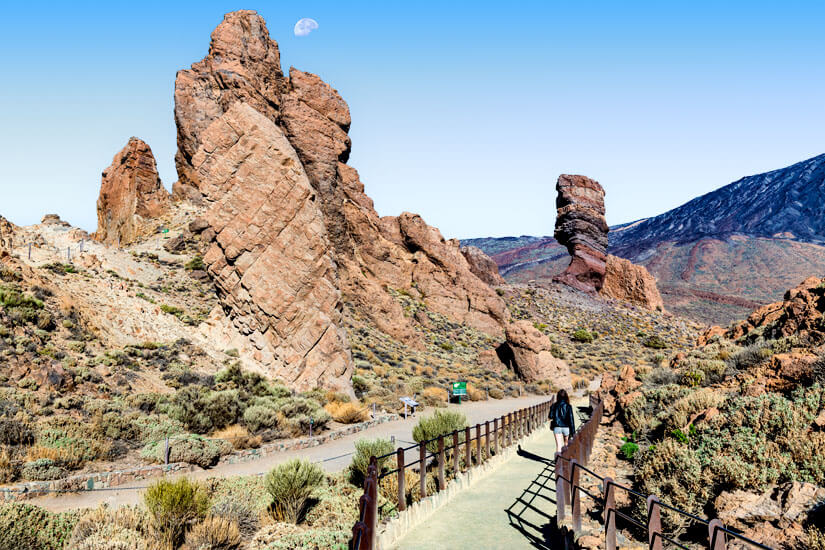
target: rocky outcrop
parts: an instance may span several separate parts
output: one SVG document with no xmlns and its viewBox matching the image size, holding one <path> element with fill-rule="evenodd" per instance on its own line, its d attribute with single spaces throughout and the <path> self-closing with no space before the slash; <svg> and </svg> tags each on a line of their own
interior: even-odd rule
<svg viewBox="0 0 825 550">
<path fill-rule="evenodd" d="M 192 173 L 192 160 L 201 143 L 201 134 L 236 102 L 246 103 L 273 121 L 277 121 L 282 89 L 285 83 L 281 69 L 278 45 L 270 37 L 264 20 L 254 11 L 243 10 L 226 14 L 224 19 L 212 33 L 208 55 L 189 69 L 178 71 L 175 84 L 175 115 L 178 149 L 175 159 L 179 180 L 174 189 L 176 197 L 199 199 L 198 182 Z"/>
<path fill-rule="evenodd" d="M 512 358 L 512 366 L 523 380 L 527 382 L 536 382 L 544 380 L 548 380 L 557 387 L 572 391 L 572 385 L 569 367 L 566 362 L 553 356 L 551 352 L 551 344 L 548 338 L 538 330 L 528 321 L 514 321 L 506 327 L 506 345 Z M 500 352 L 499 356 L 506 362 L 506 356 Z"/>
<path fill-rule="evenodd" d="M 655 280 L 650 274 L 645 267 L 634 264 L 628 260 L 608 254 L 603 285 L 599 293 L 604 296 L 633 303 L 654 311 L 660 311 L 665 308 Z"/>
<path fill-rule="evenodd" d="M 567 247 L 569 253 L 572 257 L 571 262 L 565 271 L 554 278 L 557 281 L 587 292 L 597 292 L 602 288 L 606 269 L 606 253 L 608 242 L 608 226 L 605 218 L 604 191 L 599 183 L 586 177 L 578 175 L 561 175 L 556 183 L 557 197 L 556 201 L 557 215 L 554 237 L 561 244 Z"/>
<path fill-rule="evenodd" d="M 825 327 L 821 322 L 825 308 L 825 279 L 810 277 L 794 288 L 787 291 L 783 300 L 766 305 L 756 310 L 744 321 L 725 331 L 724 336 L 730 339 L 737 339 L 759 328 L 764 328 L 764 337 L 776 339 L 795 334 L 802 338 L 808 338 L 814 343 L 825 343 Z M 712 326 L 700 337 L 700 341 L 706 341 L 720 330 Z"/>
<path fill-rule="evenodd" d="M 728 527 L 732 527 L 741 531 L 748 537 L 775 548 L 804 548 L 806 540 L 804 524 L 811 509 L 825 499 L 825 489 L 809 483 L 799 482 L 790 482 L 771 488 L 763 493 L 756 493 L 740 490 L 722 493 L 715 500 L 714 507 L 720 520 Z"/>
<path fill-rule="evenodd" d="M 204 219 L 212 241 L 203 259 L 215 281 L 222 304 L 237 329 L 249 338 L 258 350 L 255 359 L 295 388 L 307 390 L 319 385 L 347 391 L 352 371 L 352 364 L 345 333 L 340 327 L 342 305 L 323 216 L 318 204 L 316 194 L 296 153 L 278 126 L 246 103 L 236 103 L 200 135 L 201 146 L 191 160 L 200 193 L 208 206 Z"/>
<path fill-rule="evenodd" d="M 15 227 L 12 223 L 5 219 L 4 217 L 0 216 L 0 252 L 11 253 L 14 247 Z"/>
<path fill-rule="evenodd" d="M 155 229 L 151 225 L 152 220 L 167 211 L 170 205 L 170 195 L 162 185 L 158 173 L 155 159 L 149 146 L 140 139 L 132 137 L 124 148 L 116 154 L 110 166 L 103 172 L 101 188 L 97 206 L 98 227 L 94 237 L 97 241 L 115 245 L 123 245 L 131 243 Z"/>
<path fill-rule="evenodd" d="M 474 274 L 480 279 L 489 285 L 496 286 L 505 284 L 504 280 L 499 273 L 497 264 L 479 248 L 472 246 L 466 246 L 461 248 L 461 252 L 468 263 L 471 271 Z"/>
</svg>

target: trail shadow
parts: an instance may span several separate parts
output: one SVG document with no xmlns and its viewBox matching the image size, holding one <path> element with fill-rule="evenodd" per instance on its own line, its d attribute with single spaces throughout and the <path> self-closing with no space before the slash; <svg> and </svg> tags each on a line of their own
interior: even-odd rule
<svg viewBox="0 0 825 550">
<path fill-rule="evenodd" d="M 566 530 L 560 529 L 556 522 L 555 511 L 556 502 L 554 464 L 550 459 L 524 450 L 519 446 L 517 453 L 520 457 L 545 464 L 541 472 L 534 478 L 521 494 L 505 511 L 508 516 L 511 527 L 518 531 L 533 547 L 542 550 L 552 550 L 572 548 L 572 534 L 567 535 Z"/>
</svg>

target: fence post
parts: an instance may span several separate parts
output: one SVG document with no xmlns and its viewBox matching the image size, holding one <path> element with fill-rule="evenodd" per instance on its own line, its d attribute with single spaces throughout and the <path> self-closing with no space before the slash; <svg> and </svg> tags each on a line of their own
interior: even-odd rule
<svg viewBox="0 0 825 550">
<path fill-rule="evenodd" d="M 726 534 L 719 529 L 725 527 L 719 519 L 713 519 L 708 526 L 709 550 L 727 550 L 726 539 Z"/>
<path fill-rule="evenodd" d="M 571 459 L 571 482 L 570 486 L 571 502 L 571 509 L 574 532 L 579 533 L 581 530 L 581 497 L 578 489 L 580 481 L 580 471 L 578 467 L 579 462 L 575 459 Z"/>
<path fill-rule="evenodd" d="M 480 424 L 476 424 L 476 465 L 480 465 L 482 461 L 481 452 L 481 428 Z"/>
<path fill-rule="evenodd" d="M 659 500 L 655 495 L 649 495 L 647 501 L 648 525 L 647 523 L 649 547 L 650 550 L 662 550 L 662 530 Z"/>
<path fill-rule="evenodd" d="M 427 474 L 426 467 L 426 446 L 423 442 L 419 444 L 420 470 L 420 488 L 419 486 L 420 500 L 427 498 L 426 479 Z"/>
<path fill-rule="evenodd" d="M 513 413 L 508 413 L 507 418 L 507 442 L 508 446 L 512 445 L 514 440 L 513 435 L 513 421 L 514 417 Z"/>
<path fill-rule="evenodd" d="M 605 550 L 616 550 L 616 518 L 615 495 L 615 490 L 613 486 L 613 480 L 607 476 L 603 482 L 604 514 L 605 536 Z"/>
<path fill-rule="evenodd" d="M 465 428 L 465 466 L 468 471 L 472 465 L 471 446 L 471 431 L 469 426 Z"/>
<path fill-rule="evenodd" d="M 405 456 L 403 447 L 399 447 L 397 450 L 398 486 L 398 511 L 404 511 L 406 508 L 405 467 Z"/>
<path fill-rule="evenodd" d="M 487 459 L 491 458 L 491 453 L 490 430 L 490 422 L 486 420 L 485 425 L 486 447 L 486 453 Z"/>
<path fill-rule="evenodd" d="M 557 524 L 559 527 L 563 524 L 565 517 L 565 482 L 563 479 L 563 464 L 564 462 L 561 458 L 561 452 L 555 452 L 555 465 L 557 513 Z"/>
<path fill-rule="evenodd" d="M 460 472 L 460 462 L 459 457 L 460 453 L 458 432 L 459 431 L 455 430 L 452 435 L 453 443 L 453 457 L 454 477 L 457 478 Z"/>
<path fill-rule="evenodd" d="M 572 482 L 570 463 L 569 458 L 571 454 L 569 446 L 564 446 L 561 452 L 562 456 L 568 459 L 562 461 L 562 472 L 567 484 L 564 493 L 564 502 L 565 506 L 569 506 L 571 503 L 571 498 L 570 486 Z"/>
<path fill-rule="evenodd" d="M 375 544 L 377 533 L 377 461 L 375 456 L 370 457 L 370 465 L 368 469 L 368 477 L 365 483 L 365 491 L 368 495 L 368 505 L 366 517 L 366 522 L 368 530 L 370 544 L 369 547 L 371 549 L 375 548 Z"/>
<path fill-rule="evenodd" d="M 493 429 L 493 433 L 495 438 L 494 447 L 495 454 L 498 455 L 499 453 L 499 426 L 498 417 L 493 420 L 494 425 Z"/>
<path fill-rule="evenodd" d="M 439 491 L 445 490 L 446 486 L 444 474 L 445 457 L 444 444 L 444 438 L 442 434 L 438 438 L 438 481 Z"/>
</svg>

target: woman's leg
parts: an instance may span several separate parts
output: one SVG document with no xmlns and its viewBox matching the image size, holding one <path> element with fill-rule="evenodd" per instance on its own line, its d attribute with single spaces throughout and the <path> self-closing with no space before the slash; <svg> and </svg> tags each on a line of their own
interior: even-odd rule
<svg viewBox="0 0 825 550">
<path fill-rule="evenodd" d="M 568 443 L 569 439 L 569 435 L 563 435 L 563 440 L 565 447 Z"/>
<path fill-rule="evenodd" d="M 559 433 L 554 433 L 556 444 L 556 452 L 561 452 L 563 446 L 567 443 L 563 440 L 565 439 L 563 435 Z"/>
</svg>

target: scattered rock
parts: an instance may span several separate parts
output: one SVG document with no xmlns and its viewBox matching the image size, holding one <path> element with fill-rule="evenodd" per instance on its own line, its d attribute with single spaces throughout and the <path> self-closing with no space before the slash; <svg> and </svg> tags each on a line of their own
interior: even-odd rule
<svg viewBox="0 0 825 550">
<path fill-rule="evenodd" d="M 554 237 L 561 245 L 566 246 L 572 258 L 570 264 L 564 272 L 556 276 L 554 280 L 587 292 L 597 292 L 602 288 L 606 269 L 606 253 L 608 242 L 608 226 L 605 218 L 604 191 L 599 183 L 586 177 L 578 175 L 561 175 L 557 182 L 557 216 Z"/>
<path fill-rule="evenodd" d="M 157 170 L 155 159 L 149 146 L 140 139 L 132 137 L 124 148 L 116 154 L 110 166 L 103 172 L 100 193 L 97 205 L 98 226 L 94 239 L 107 244 L 120 245 L 130 244 L 142 236 L 152 233 L 154 229 L 149 222 L 167 211 L 171 203 L 169 194 L 162 185 Z"/>
</svg>

